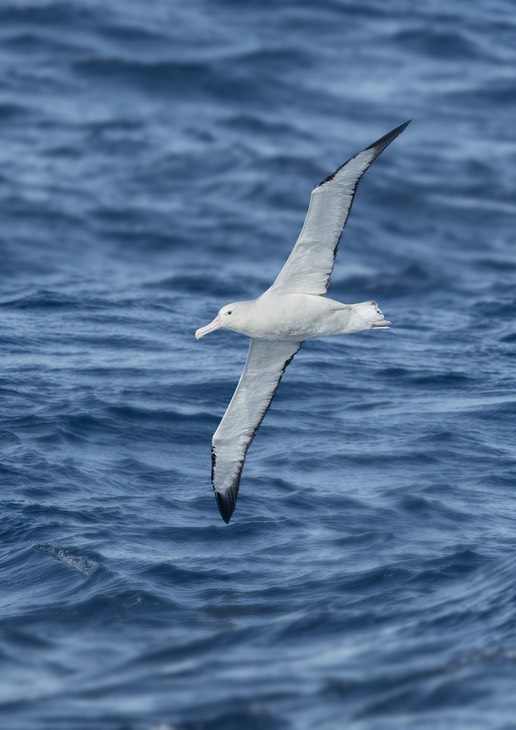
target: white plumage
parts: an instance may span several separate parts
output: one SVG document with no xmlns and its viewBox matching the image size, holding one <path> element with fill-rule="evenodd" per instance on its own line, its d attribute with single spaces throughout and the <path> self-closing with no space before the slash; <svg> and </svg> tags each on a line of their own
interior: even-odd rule
<svg viewBox="0 0 516 730">
<path fill-rule="evenodd" d="M 340 238 L 349 214 L 358 183 L 373 161 L 408 126 L 408 121 L 365 149 L 340 167 L 313 190 L 304 224 L 295 246 L 273 285 L 256 300 L 232 303 L 222 308 L 212 322 L 195 333 L 197 339 L 221 327 L 247 335 L 251 340 L 246 363 L 234 395 L 212 440 L 212 482 L 221 516 L 227 524 L 235 508 L 243 465 L 249 447 L 271 403 L 284 371 L 306 339 L 355 332 L 365 329 L 387 329 L 390 325 L 374 301 L 348 305 L 324 297 L 329 283 Z"/>
</svg>

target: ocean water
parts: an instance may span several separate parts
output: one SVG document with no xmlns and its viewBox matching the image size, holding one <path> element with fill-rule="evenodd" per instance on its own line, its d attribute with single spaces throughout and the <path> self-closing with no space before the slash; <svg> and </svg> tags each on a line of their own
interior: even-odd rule
<svg viewBox="0 0 516 730">
<path fill-rule="evenodd" d="M 0 530 L 0 720 L 8 730 L 449 730 L 516 728 L 516 134 L 516 18 L 511 0 L 481 0 L 472 4 L 398 0 L 245 1 L 5 0 L 0 4 Z M 196 343 L 193 333 L 229 301 L 257 296 L 273 281 L 297 238 L 312 187 L 344 160 L 410 117 L 414 121 L 365 175 L 343 237 L 329 295 L 346 303 L 376 299 L 394 328 L 307 343 L 289 368 L 246 461 L 237 508 L 229 527 L 219 517 L 210 482 L 210 440 L 237 383 L 248 346 L 243 336 L 220 331 Z"/>
</svg>

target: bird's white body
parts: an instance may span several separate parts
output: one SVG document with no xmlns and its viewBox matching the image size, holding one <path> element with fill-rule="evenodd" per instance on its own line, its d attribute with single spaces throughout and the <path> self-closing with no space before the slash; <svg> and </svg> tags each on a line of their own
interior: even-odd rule
<svg viewBox="0 0 516 730">
<path fill-rule="evenodd" d="M 313 190 L 304 224 L 295 246 L 272 286 L 257 299 L 229 304 L 222 308 L 212 322 L 196 331 L 197 339 L 219 328 L 229 329 L 251 338 L 247 361 L 233 397 L 212 439 L 212 481 L 220 512 L 225 522 L 229 522 L 235 506 L 243 467 L 247 451 L 271 403 L 284 371 L 305 340 L 333 335 L 346 334 L 369 329 L 388 329 L 390 325 L 374 301 L 348 305 L 325 297 L 341 235 L 349 214 L 358 183 L 362 176 L 378 156 L 407 126 L 407 122 L 383 137 L 346 162 Z"/>
<path fill-rule="evenodd" d="M 302 341 L 331 335 L 348 334 L 371 328 L 388 328 L 390 323 L 384 318 L 376 303 L 371 301 L 349 305 L 319 295 L 296 294 L 277 295 L 269 290 L 255 300 L 232 303 L 223 309 L 219 315 L 224 322 L 221 326 L 252 338 L 264 340 Z M 230 316 L 224 316 L 224 310 L 232 311 Z"/>
</svg>

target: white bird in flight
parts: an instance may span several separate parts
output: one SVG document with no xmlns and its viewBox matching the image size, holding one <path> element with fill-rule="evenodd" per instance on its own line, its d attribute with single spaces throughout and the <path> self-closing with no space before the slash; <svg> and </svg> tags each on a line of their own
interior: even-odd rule
<svg viewBox="0 0 516 730">
<path fill-rule="evenodd" d="M 223 307 L 212 322 L 194 333 L 197 339 L 219 328 L 225 328 L 247 335 L 251 340 L 245 366 L 232 399 L 212 439 L 212 482 L 221 516 L 228 524 L 236 505 L 242 471 L 247 452 L 276 392 L 283 373 L 305 340 L 330 335 L 354 333 L 366 329 L 388 329 L 390 325 L 374 300 L 350 305 L 324 297 L 330 280 L 339 243 L 360 179 L 381 152 L 409 125 L 405 122 L 350 159 L 324 180 L 312 192 L 309 207 L 300 235 L 288 259 L 272 286 L 256 299 L 232 303 Z"/>
</svg>

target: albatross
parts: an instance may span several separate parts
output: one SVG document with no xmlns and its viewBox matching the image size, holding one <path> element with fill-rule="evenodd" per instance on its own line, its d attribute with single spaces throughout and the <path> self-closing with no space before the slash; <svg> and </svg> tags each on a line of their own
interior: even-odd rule
<svg viewBox="0 0 516 730">
<path fill-rule="evenodd" d="M 249 448 L 268 410 L 284 372 L 305 340 L 332 335 L 354 333 L 362 330 L 375 329 L 385 330 L 391 327 L 376 302 L 370 301 L 348 305 L 325 297 L 330 280 L 340 239 L 350 211 L 359 181 L 374 161 L 407 126 L 406 122 L 385 135 L 340 166 L 313 190 L 302 230 L 290 255 L 272 286 L 256 299 L 231 303 L 221 308 L 213 321 L 195 332 L 196 340 L 222 327 L 249 336 L 250 342 L 246 363 L 231 401 L 212 439 L 212 483 L 220 513 L 225 522 L 229 523 L 236 504 L 244 462 Z"/>
</svg>

